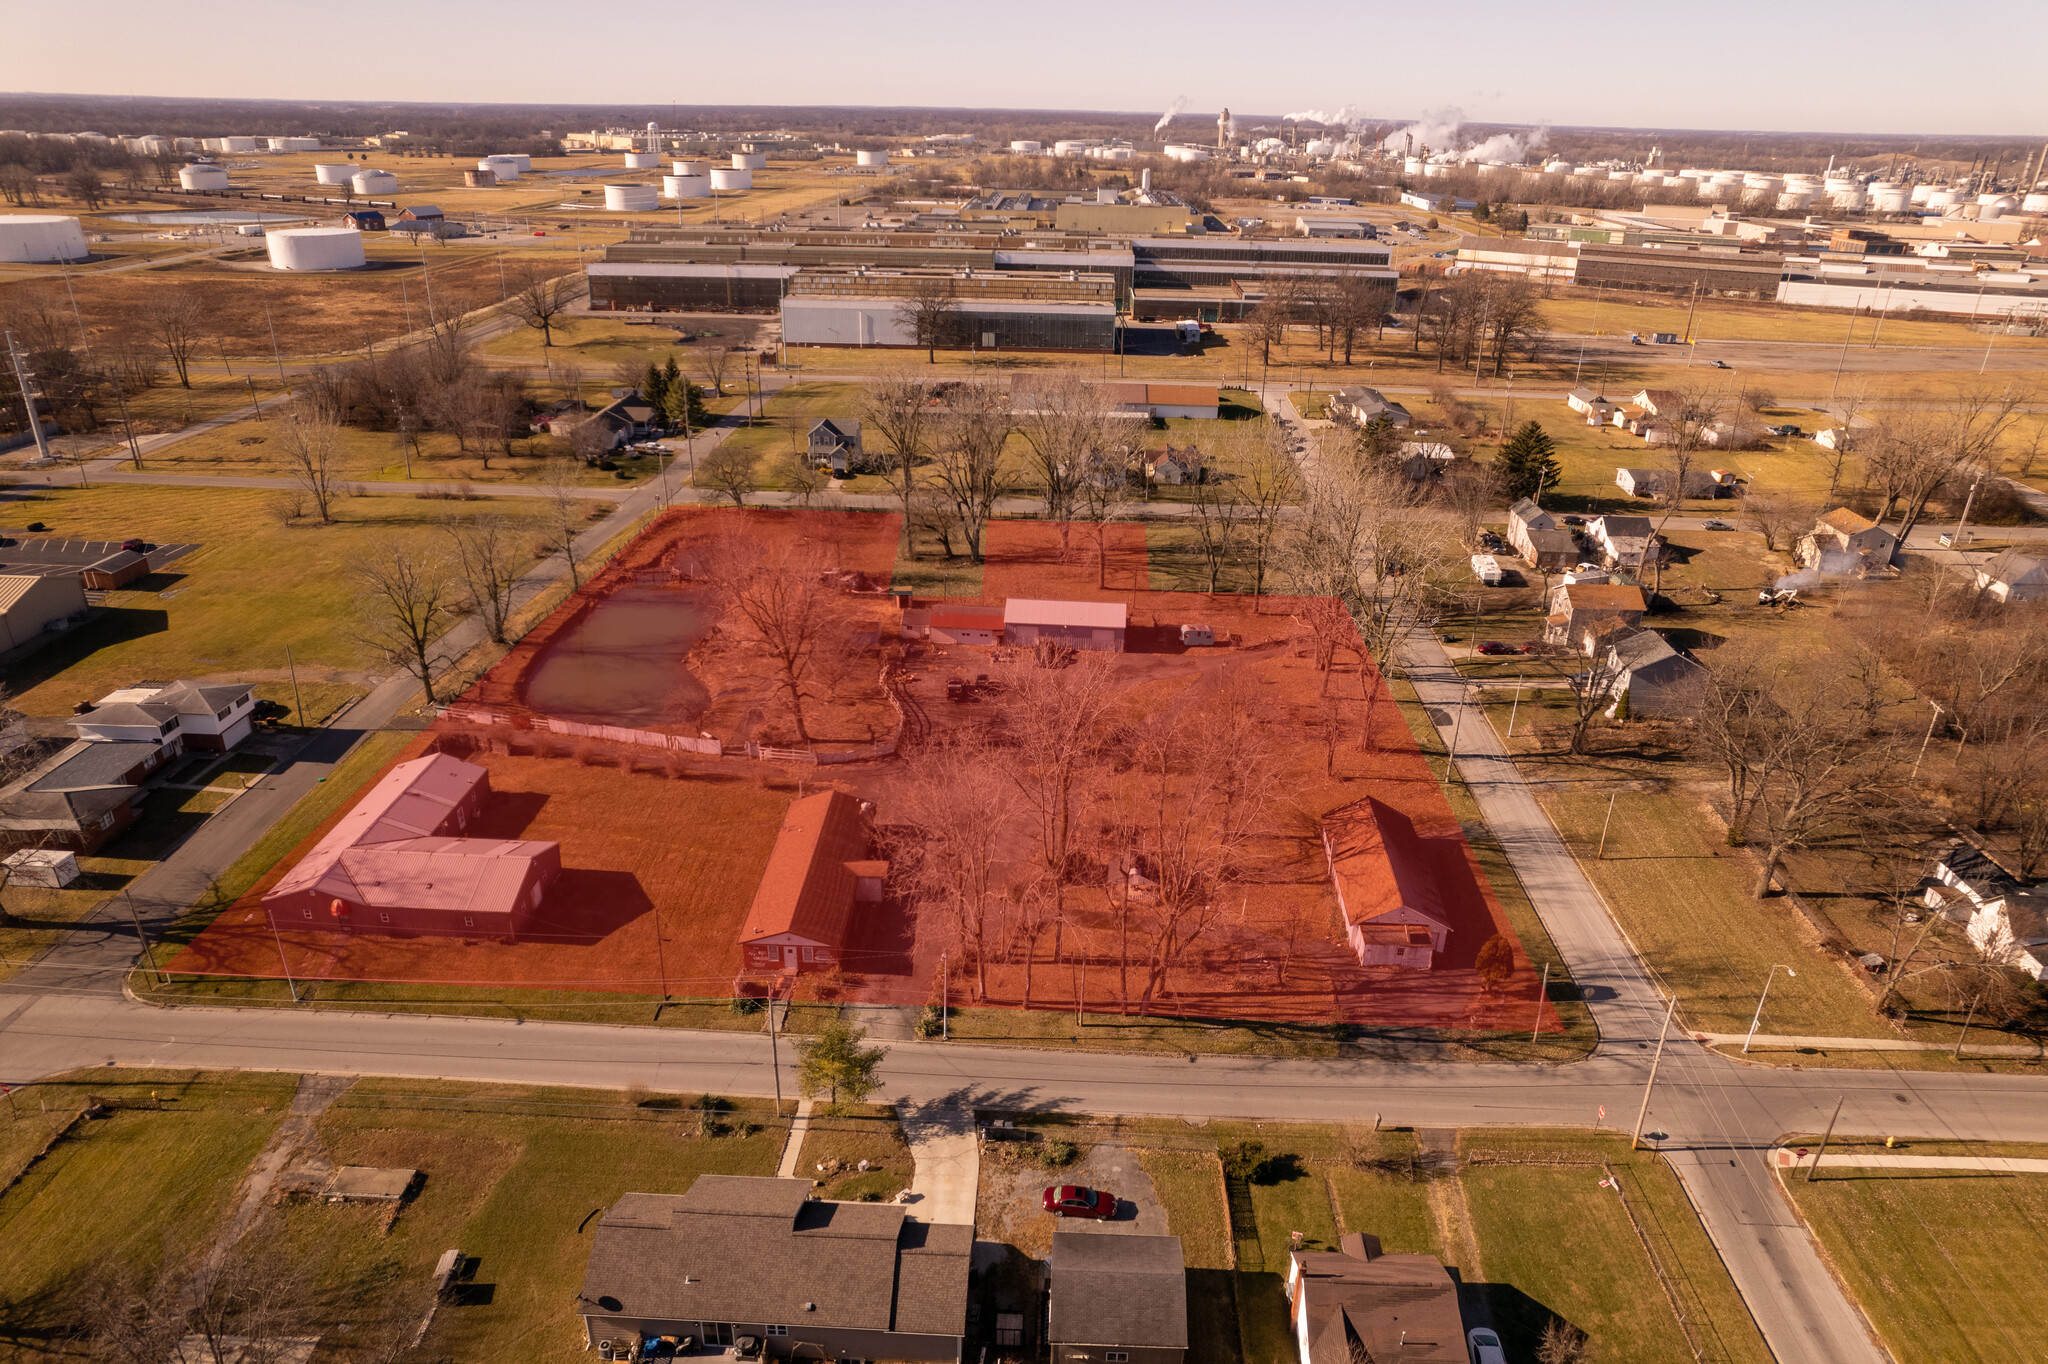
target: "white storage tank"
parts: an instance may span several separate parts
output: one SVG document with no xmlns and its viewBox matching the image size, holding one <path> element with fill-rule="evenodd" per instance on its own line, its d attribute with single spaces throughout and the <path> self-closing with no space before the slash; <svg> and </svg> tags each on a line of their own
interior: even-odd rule
<svg viewBox="0 0 2048 1364">
<path fill-rule="evenodd" d="M 706 163 L 699 161 L 691 161 L 677 160 L 672 163 L 672 174 L 678 177 L 705 177 L 708 173 L 708 167 Z"/>
<path fill-rule="evenodd" d="M 199 163 L 179 169 L 179 180 L 181 188 L 187 190 L 221 190 L 229 187 L 229 178 L 225 169 L 211 163 Z"/>
<path fill-rule="evenodd" d="M 708 197 L 710 190 L 710 179 L 708 175 L 672 175 L 663 177 L 663 197 L 674 200 L 691 199 Z"/>
<path fill-rule="evenodd" d="M 356 167 L 348 163 L 316 163 L 314 169 L 317 183 L 321 185 L 338 186 L 350 183 Z"/>
<path fill-rule="evenodd" d="M 352 179 L 353 188 L 360 195 L 397 193 L 398 181 L 393 173 L 380 169 L 364 168 L 356 172 Z"/>
<path fill-rule="evenodd" d="M 1420 157 L 1409 156 L 1404 159 L 1403 166 L 1403 173 L 1410 176 L 1418 176 L 1424 174 L 1425 163 Z"/>
<path fill-rule="evenodd" d="M 1979 196 L 1980 221 L 1991 221 L 2002 217 L 2007 213 L 2016 211 L 2020 202 L 2017 197 L 2009 194 L 1987 194 Z"/>
<path fill-rule="evenodd" d="M 1013 140 L 1009 145 L 1009 150 L 1014 154 L 1027 154 L 1034 155 L 1042 153 L 1043 147 L 1041 142 L 1034 140 Z"/>
<path fill-rule="evenodd" d="M 2048 193 L 2029 193 L 2024 197 L 2021 207 L 2022 212 L 2030 214 L 2041 214 L 2048 213 Z"/>
<path fill-rule="evenodd" d="M 734 192 L 752 189 L 752 171 L 743 169 L 715 168 L 710 171 L 708 176 L 711 190 Z"/>
<path fill-rule="evenodd" d="M 76 217 L 53 215 L 0 215 L 0 263 L 40 263 L 83 259 L 89 254 L 79 221 Z"/>
<path fill-rule="evenodd" d="M 1180 145 L 1168 145 L 1163 148 L 1163 153 L 1168 159 L 1184 163 L 1205 161 L 1210 158 L 1207 149 Z"/>
<path fill-rule="evenodd" d="M 1960 200 L 1956 191 L 1945 189 L 1932 189 L 1925 200 L 1925 206 L 1931 210 L 1945 210 L 1954 206 Z"/>
<path fill-rule="evenodd" d="M 623 164 L 628 169 L 651 169 L 657 167 L 662 159 L 658 153 L 650 152 L 629 151 L 623 155 Z"/>
<path fill-rule="evenodd" d="M 1779 211 L 1802 211 L 1809 208 L 1813 204 L 1814 194 L 1810 189 L 1789 189 L 1778 196 L 1776 202 Z"/>
<path fill-rule="evenodd" d="M 1634 177 L 1635 183 L 1647 187 L 1663 187 L 1669 178 L 1664 171 L 1650 170 L 1639 173 Z"/>
<path fill-rule="evenodd" d="M 1842 190 L 1830 190 L 1828 197 L 1834 206 L 1844 211 L 1855 212 L 1864 211 L 1868 206 L 1868 195 L 1861 185 L 1854 185 Z"/>
<path fill-rule="evenodd" d="M 1635 177 L 1633 172 L 1626 170 L 1611 170 L 1606 174 L 1609 181 L 1632 181 Z"/>
<path fill-rule="evenodd" d="M 532 159 L 530 154 L 519 153 L 521 154 L 495 154 L 492 159 L 498 159 L 499 155 L 508 156 L 516 165 L 517 170 L 522 173 L 530 173 L 532 169 Z"/>
<path fill-rule="evenodd" d="M 321 144 L 318 138 L 310 137 L 287 136 L 266 138 L 269 151 L 303 151 L 318 150 Z"/>
<path fill-rule="evenodd" d="M 633 184 L 609 184 L 604 186 L 605 207 L 606 211 L 641 211 L 655 209 L 658 205 L 657 191 L 654 186 Z"/>
<path fill-rule="evenodd" d="M 270 263 L 274 269 L 294 271 L 332 271 L 363 267 L 366 261 L 362 234 L 353 228 L 335 227 L 281 229 L 268 233 L 266 240 Z"/>
<path fill-rule="evenodd" d="M 1747 173 L 1742 178 L 1742 184 L 1745 191 L 1749 193 L 1775 195 L 1785 189 L 1785 181 L 1781 176 L 1759 173 Z"/>
<path fill-rule="evenodd" d="M 1449 176 L 1455 168 L 1450 165 L 1439 162 L 1429 162 L 1424 165 L 1423 174 L 1425 178 L 1444 178 Z"/>
<path fill-rule="evenodd" d="M 257 150 L 255 137 L 242 137 L 232 136 L 218 139 L 219 150 L 232 153 L 249 153 Z"/>
<path fill-rule="evenodd" d="M 753 152 L 734 152 L 731 156 L 731 169 L 747 171 L 765 169 L 767 159 L 765 154 Z"/>
<path fill-rule="evenodd" d="M 1542 170 L 1547 174 L 1570 175 L 1576 170 L 1575 164 L 1561 159 L 1554 159 L 1543 164 Z"/>
<path fill-rule="evenodd" d="M 1901 184 L 1881 182 L 1870 187 L 1870 209 L 1880 213 L 1903 213 L 1910 207 L 1910 187 Z"/>
<path fill-rule="evenodd" d="M 521 176 L 520 158 L 512 155 L 495 154 L 481 159 L 477 164 L 477 169 L 492 171 L 499 184 L 517 181 Z"/>
<path fill-rule="evenodd" d="M 856 153 L 856 164 L 861 167 L 882 167 L 888 165 L 888 156 L 885 151 L 861 150 Z"/>
</svg>

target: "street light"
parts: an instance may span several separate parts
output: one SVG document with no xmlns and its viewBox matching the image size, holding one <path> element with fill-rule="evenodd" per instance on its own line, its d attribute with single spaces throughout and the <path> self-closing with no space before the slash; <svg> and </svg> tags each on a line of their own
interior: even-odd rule
<svg viewBox="0 0 2048 1364">
<path fill-rule="evenodd" d="M 1754 1037 L 1760 1024 L 1761 1013 L 1768 995 L 1768 991 L 1777 971 L 1781 969 L 1786 971 L 1788 978 L 1796 978 L 1796 972 L 1792 967 L 1773 964 L 1760 997 L 1759 1002 L 1743 1047 L 1743 1054 L 1748 1054 Z"/>
</svg>

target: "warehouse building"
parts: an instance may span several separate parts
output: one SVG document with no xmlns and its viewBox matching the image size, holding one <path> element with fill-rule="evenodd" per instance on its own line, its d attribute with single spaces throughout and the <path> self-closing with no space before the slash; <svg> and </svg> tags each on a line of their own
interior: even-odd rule
<svg viewBox="0 0 2048 1364">
<path fill-rule="evenodd" d="M 1118 329 L 1115 279 L 1107 274 L 1035 277 L 996 273 L 905 270 L 895 271 L 804 269 L 789 278 L 781 306 L 784 342 L 793 346 L 920 347 L 932 339 L 919 335 L 912 313 L 935 286 L 943 286 L 950 300 L 939 314 L 939 346 L 988 350 L 1109 351 L 1116 347 Z"/>
<path fill-rule="evenodd" d="M 1004 605 L 1004 635 L 1006 644 L 1029 648 L 1042 641 L 1063 644 L 1076 649 L 1122 652 L 1125 646 L 1128 610 L 1122 602 L 1089 602 L 1009 598 Z"/>
</svg>

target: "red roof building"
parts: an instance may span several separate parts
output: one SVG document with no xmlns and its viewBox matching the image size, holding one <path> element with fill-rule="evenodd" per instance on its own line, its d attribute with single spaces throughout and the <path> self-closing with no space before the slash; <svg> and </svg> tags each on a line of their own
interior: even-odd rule
<svg viewBox="0 0 2048 1364">
<path fill-rule="evenodd" d="M 398 764 L 262 899 L 272 927 L 454 936 L 515 936 L 562 871 L 557 842 L 461 837 L 490 795 L 487 770 L 440 753 Z"/>
<path fill-rule="evenodd" d="M 855 902 L 881 901 L 888 863 L 870 859 L 870 835 L 860 802 L 845 793 L 830 791 L 798 800 L 790 806 L 739 937 L 747 969 L 792 972 L 831 970 L 841 965 Z"/>
<path fill-rule="evenodd" d="M 1444 950 L 1450 927 L 1435 867 L 1408 817 L 1370 796 L 1326 814 L 1322 821 L 1323 841 L 1347 930 L 1347 939 L 1362 965 L 1430 969 L 1435 954 Z"/>
</svg>

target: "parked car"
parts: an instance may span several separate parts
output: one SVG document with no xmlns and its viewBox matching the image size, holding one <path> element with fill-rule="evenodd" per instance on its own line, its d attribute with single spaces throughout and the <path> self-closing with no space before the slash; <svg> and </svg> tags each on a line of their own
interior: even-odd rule
<svg viewBox="0 0 2048 1364">
<path fill-rule="evenodd" d="M 1513 646 L 1499 641 L 1486 641 L 1479 644 L 1476 649 L 1477 653 L 1483 655 L 1510 655 L 1518 652 Z"/>
<path fill-rule="evenodd" d="M 1726 370 L 1732 367 L 1724 360 L 1716 358 L 1709 362 L 1710 366 L 1717 369 Z"/>
<path fill-rule="evenodd" d="M 1781 437 L 1796 437 L 1803 434 L 1801 427 L 1795 424 L 1781 424 L 1767 427 L 1769 434 Z"/>
<path fill-rule="evenodd" d="M 1563 518 L 1563 524 L 1567 526 L 1581 526 L 1585 524 L 1585 518 L 1575 515 L 1568 515 Z"/>
<path fill-rule="evenodd" d="M 1114 1193 L 1082 1186 L 1052 1186 L 1044 1190 L 1042 1204 L 1044 1210 L 1057 1216 L 1105 1219 L 1114 1217 L 1119 1203 Z"/>
<path fill-rule="evenodd" d="M 1506 1364 L 1506 1357 L 1498 1335 L 1487 1328 L 1479 1327 L 1468 1331 L 1468 1346 L 1472 1364 Z"/>
<path fill-rule="evenodd" d="M 1730 531 L 1734 528 L 1725 521 L 1717 519 L 1709 519 L 1703 523 L 1703 529 L 1711 531 Z"/>
</svg>

